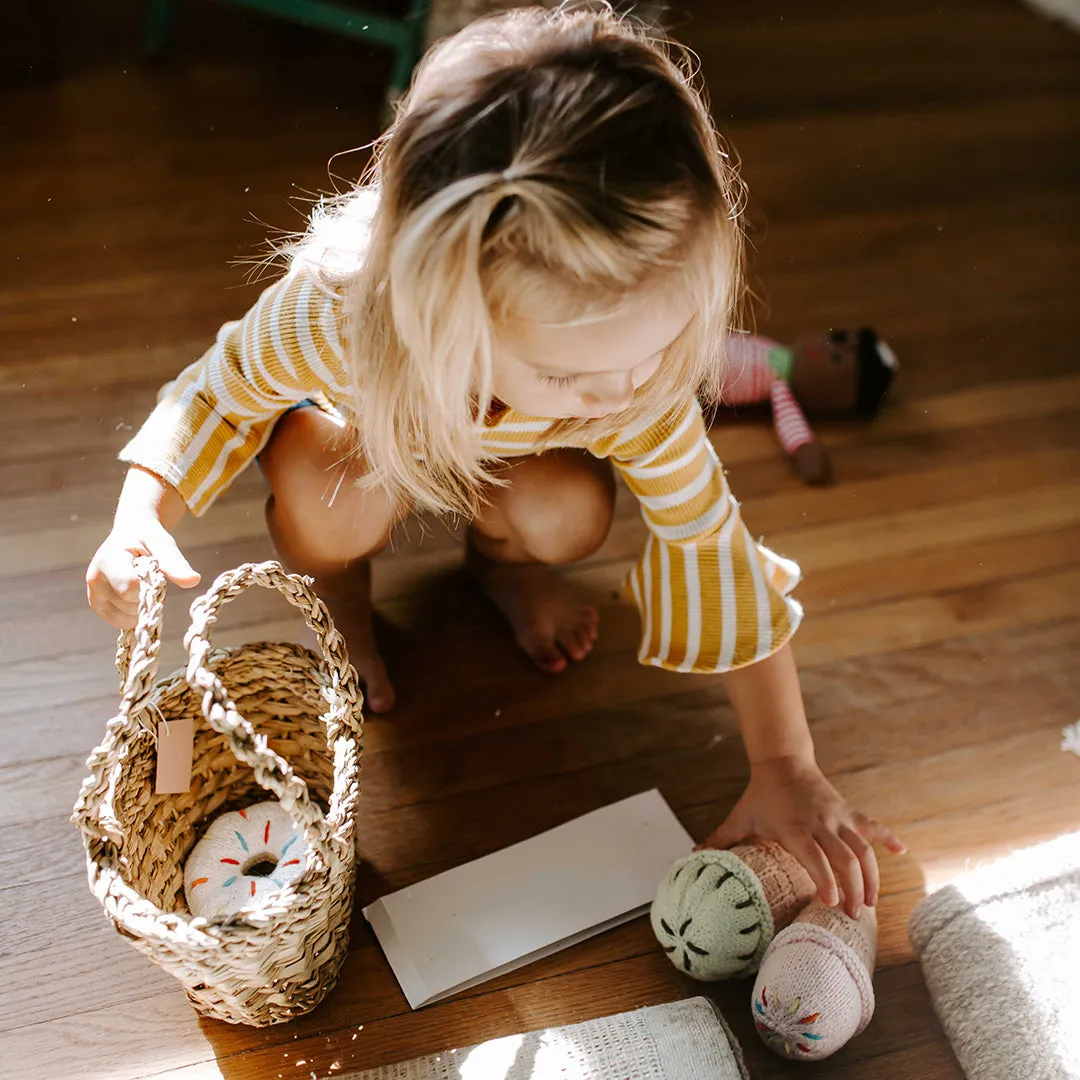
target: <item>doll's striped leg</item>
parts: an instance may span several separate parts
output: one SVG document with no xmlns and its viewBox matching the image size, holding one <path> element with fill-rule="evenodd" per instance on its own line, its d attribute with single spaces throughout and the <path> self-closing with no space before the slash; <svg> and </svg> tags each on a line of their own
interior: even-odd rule
<svg viewBox="0 0 1080 1080">
<path fill-rule="evenodd" d="M 791 456 L 802 446 L 814 441 L 814 435 L 788 384 L 778 378 L 770 388 L 774 424 L 781 447 L 787 455 Z"/>
</svg>

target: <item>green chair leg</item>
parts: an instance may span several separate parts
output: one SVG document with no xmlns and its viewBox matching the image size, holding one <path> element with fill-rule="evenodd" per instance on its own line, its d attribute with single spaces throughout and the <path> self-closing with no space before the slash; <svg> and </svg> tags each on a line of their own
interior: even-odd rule
<svg viewBox="0 0 1080 1080">
<path fill-rule="evenodd" d="M 400 46 L 395 50 L 393 64 L 387 92 L 391 101 L 396 100 L 404 94 L 408 87 L 415 61 L 415 51 L 407 46 Z"/>
<path fill-rule="evenodd" d="M 399 43 L 395 49 L 394 60 L 388 90 L 388 96 L 391 101 L 396 101 L 408 89 L 413 69 L 420 57 L 422 40 L 429 6 L 429 0 L 412 0 L 409 10 L 404 19 L 404 27 L 407 32 L 404 40 Z"/>
<path fill-rule="evenodd" d="M 156 58 L 164 51 L 170 40 L 175 19 L 176 7 L 176 0 L 150 0 L 149 10 L 144 30 L 143 49 L 144 55 L 149 58 Z"/>
<path fill-rule="evenodd" d="M 388 96 L 391 103 L 407 91 L 413 68 L 419 58 L 430 0 L 410 0 L 408 12 L 402 20 L 324 0 L 228 0 L 231 4 L 339 33 L 362 40 L 375 42 L 393 49 L 394 57 Z M 177 0 L 151 0 L 144 34 L 144 53 L 151 58 L 159 56 L 168 44 L 175 19 Z"/>
</svg>

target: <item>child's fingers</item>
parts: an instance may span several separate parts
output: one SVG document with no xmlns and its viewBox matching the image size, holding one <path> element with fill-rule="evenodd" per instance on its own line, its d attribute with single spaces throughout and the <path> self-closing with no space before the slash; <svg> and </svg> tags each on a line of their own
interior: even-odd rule
<svg viewBox="0 0 1080 1080">
<path fill-rule="evenodd" d="M 130 553 L 118 550 L 113 546 L 105 545 L 99 551 L 87 571 L 86 580 L 88 598 L 94 607 L 97 600 L 121 598 L 127 601 L 138 600 L 138 580 L 135 575 Z"/>
<path fill-rule="evenodd" d="M 103 601 L 94 605 L 94 610 L 111 625 L 120 630 L 135 628 L 137 619 L 136 614 L 127 612 L 119 608 L 116 604 L 109 601 Z"/>
<path fill-rule="evenodd" d="M 862 906 L 865 898 L 864 882 L 862 865 L 851 847 L 832 832 L 823 829 L 816 837 L 838 879 L 844 895 L 844 906 L 849 916 L 855 917 Z"/>
<path fill-rule="evenodd" d="M 87 599 L 91 608 L 112 625 L 118 629 L 129 629 L 135 626 L 137 619 L 137 605 L 125 602 L 117 598 L 114 593 L 101 590 L 94 590 L 88 587 L 87 592 Z"/>
<path fill-rule="evenodd" d="M 144 539 L 148 554 L 156 560 L 161 570 L 169 580 L 184 588 L 191 588 L 198 584 L 202 578 L 189 564 L 172 537 L 163 526 L 152 531 Z"/>
<path fill-rule="evenodd" d="M 130 559 L 124 562 L 117 558 L 107 560 L 96 580 L 92 583 L 91 588 L 100 594 L 102 599 L 109 600 L 121 606 L 137 607 L 139 592 L 139 581 L 134 572 L 133 567 L 129 566 Z"/>
<path fill-rule="evenodd" d="M 822 901 L 830 906 L 835 906 L 839 899 L 837 885 L 832 868 L 822 848 L 811 834 L 797 834 L 780 838 L 781 845 L 799 861 L 807 871 L 817 888 Z"/>
<path fill-rule="evenodd" d="M 134 619 L 137 609 L 138 589 L 136 580 L 134 589 L 125 589 L 122 574 L 119 583 L 115 582 L 105 570 L 87 576 L 86 593 L 88 602 L 91 607 L 105 618 L 106 608 L 116 609 L 117 613 L 125 619 Z"/>
<path fill-rule="evenodd" d="M 845 826 L 840 829 L 839 837 L 855 854 L 861 864 L 864 888 L 865 903 L 871 907 L 876 907 L 878 901 L 880 886 L 879 870 L 877 860 L 871 844 L 853 829 Z"/>
<path fill-rule="evenodd" d="M 878 843 L 894 854 L 905 854 L 906 846 L 890 828 L 860 812 L 856 812 L 854 816 L 857 831 L 872 843 Z"/>
<path fill-rule="evenodd" d="M 123 619 L 133 626 L 137 620 L 138 612 L 138 601 L 129 601 L 114 596 L 103 598 L 103 605 L 114 611 Z"/>
<path fill-rule="evenodd" d="M 726 849 L 736 844 L 746 836 L 745 831 L 735 822 L 728 818 L 710 834 L 702 844 L 695 846 L 694 850 L 699 850 L 703 848 Z"/>
<path fill-rule="evenodd" d="M 87 600 L 91 608 L 112 625 L 120 629 L 129 629 L 135 625 L 138 607 L 139 583 L 134 567 L 132 553 L 116 543 L 110 537 L 99 549 L 87 570 L 85 578 Z"/>
</svg>

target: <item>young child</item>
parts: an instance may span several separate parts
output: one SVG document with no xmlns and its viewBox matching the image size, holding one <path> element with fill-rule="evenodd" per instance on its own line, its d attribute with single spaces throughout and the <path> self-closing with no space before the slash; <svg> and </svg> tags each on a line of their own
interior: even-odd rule
<svg viewBox="0 0 1080 1080">
<path fill-rule="evenodd" d="M 200 515 L 257 454 L 272 492 L 265 511 L 273 543 L 289 568 L 314 575 L 344 634 L 373 712 L 390 710 L 395 693 L 371 633 L 370 564 L 402 517 L 418 508 L 469 517 L 467 566 L 538 668 L 554 673 L 587 656 L 597 637 L 597 612 L 578 602 L 549 568 L 586 557 L 602 544 L 612 519 L 615 467 L 639 500 L 650 535 L 629 585 L 643 622 L 640 662 L 683 672 L 724 672 L 752 765 L 747 792 L 707 843 L 723 848 L 750 834 L 778 840 L 807 867 L 827 903 L 838 903 L 837 877 L 850 913 L 878 899 L 878 869 L 871 841 L 902 851 L 891 831 L 848 806 L 817 767 L 789 642 L 802 614 L 790 596 L 799 568 L 751 539 L 708 439 L 697 394 L 718 395 L 723 374 L 723 343 L 741 296 L 741 186 L 687 72 L 670 51 L 609 13 L 527 9 L 476 23 L 429 53 L 363 184 L 316 215 L 284 278 L 268 288 L 242 321 L 226 324 L 207 353 L 180 375 L 121 457 L 130 464 L 112 529 L 86 573 L 89 602 L 113 626 L 133 626 L 138 593 L 133 556 L 152 555 L 173 583 L 190 588 L 200 580 L 169 535 L 187 510 Z"/>
</svg>

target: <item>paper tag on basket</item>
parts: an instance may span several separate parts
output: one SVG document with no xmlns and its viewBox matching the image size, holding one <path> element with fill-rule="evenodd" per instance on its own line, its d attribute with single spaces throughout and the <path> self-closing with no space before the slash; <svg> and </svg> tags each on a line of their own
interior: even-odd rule
<svg viewBox="0 0 1080 1080">
<path fill-rule="evenodd" d="M 652 790 L 600 809 L 517 844 L 384 897 L 363 909 L 412 1008 L 436 1002 L 572 945 L 646 912 L 658 884 L 673 860 L 689 853 L 693 842 L 657 790 Z"/>
<path fill-rule="evenodd" d="M 194 721 L 189 717 L 166 722 L 159 719 L 157 733 L 157 763 L 155 785 L 155 794 L 184 793 L 190 790 L 193 757 Z"/>
</svg>

